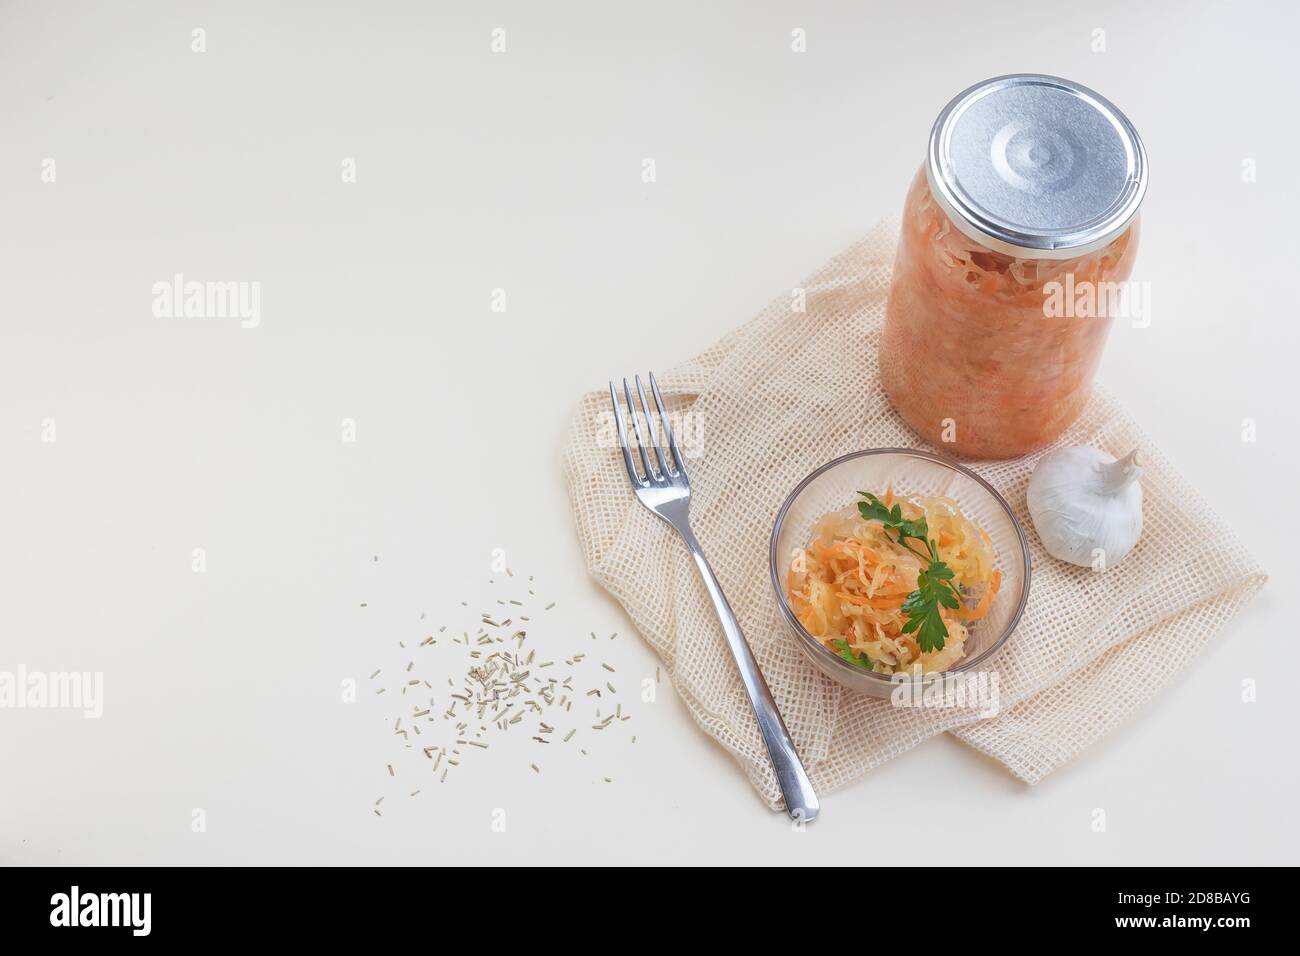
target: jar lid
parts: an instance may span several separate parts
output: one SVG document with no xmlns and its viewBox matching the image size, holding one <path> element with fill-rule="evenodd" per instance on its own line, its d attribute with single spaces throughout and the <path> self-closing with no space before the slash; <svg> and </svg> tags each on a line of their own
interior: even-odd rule
<svg viewBox="0 0 1300 956">
<path fill-rule="evenodd" d="M 959 230 L 992 250 L 1019 257 L 1068 259 L 1103 247 L 1119 235 L 1134 219 L 1147 187 L 1147 159 L 1143 144 L 1131 122 L 1109 101 L 1080 84 L 1047 75 L 1017 74 L 989 79 L 962 92 L 943 109 L 932 128 L 926 172 L 931 193 Z"/>
</svg>

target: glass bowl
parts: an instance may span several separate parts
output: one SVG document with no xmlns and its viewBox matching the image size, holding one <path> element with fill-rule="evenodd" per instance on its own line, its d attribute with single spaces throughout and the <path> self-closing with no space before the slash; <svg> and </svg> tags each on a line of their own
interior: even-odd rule
<svg viewBox="0 0 1300 956">
<path fill-rule="evenodd" d="M 928 685 L 949 675 L 977 669 L 988 662 L 1009 638 L 1021 618 L 1029 593 L 1031 563 L 1025 533 L 1009 505 L 993 487 L 971 470 L 939 456 L 918 450 L 886 448 L 850 453 L 816 469 L 796 486 L 779 510 L 772 533 L 769 556 L 771 579 L 780 613 L 793 637 L 817 668 L 841 685 L 876 697 L 889 698 L 898 681 L 919 680 Z M 1002 579 L 998 593 L 987 616 L 972 625 L 966 644 L 966 656 L 954 668 L 913 678 L 868 672 L 849 663 L 827 648 L 801 625 L 790 607 L 785 594 L 785 577 L 794 552 L 808 545 L 813 524 L 823 516 L 860 501 L 859 490 L 882 494 L 887 487 L 904 496 L 944 496 L 954 499 L 965 514 L 991 536 Z"/>
</svg>

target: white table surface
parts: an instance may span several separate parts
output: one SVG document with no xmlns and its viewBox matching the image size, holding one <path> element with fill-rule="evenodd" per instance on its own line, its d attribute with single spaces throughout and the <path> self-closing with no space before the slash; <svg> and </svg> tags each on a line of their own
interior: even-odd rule
<svg viewBox="0 0 1300 956">
<path fill-rule="evenodd" d="M 1296 7 L 1280 3 L 723 4 L 237 3 L 24 4 L 0 7 L 0 669 L 103 671 L 103 718 L 62 710 L 0 709 L 0 863 L 879 863 L 879 835 L 935 837 L 916 861 L 955 863 L 1296 863 L 1295 624 L 1285 609 L 1295 557 L 1296 335 Z M 559 448 L 578 395 L 616 374 L 671 365 L 739 324 L 885 216 L 897 213 L 935 113 L 952 94 L 983 77 L 1020 70 L 1076 77 L 1121 105 L 1145 136 L 1153 167 L 1137 275 L 1154 290 L 1151 328 L 1116 327 L 1100 373 L 1186 475 L 1236 521 L 1274 578 L 1259 597 L 1131 724 L 1033 789 L 951 738 L 935 739 L 824 800 L 823 820 L 799 834 L 761 804 L 728 756 L 696 728 L 668 685 L 648 704 L 634 690 L 656 662 L 582 566 L 560 471 Z M 395 708 L 367 690 L 371 670 L 397 674 L 431 625 L 467 626 L 530 575 L 553 611 L 536 613 L 532 640 L 540 656 L 586 651 L 615 667 L 632 720 L 565 751 L 511 730 L 439 786 L 390 732 Z M 151 285 L 178 272 L 199 280 L 260 281 L 261 323 L 154 317 Z M 491 572 L 495 548 L 504 549 L 516 578 Z M 363 685 L 356 704 L 339 699 L 347 678 Z M 806 29 L 807 53 L 791 52 L 792 29 Z M 341 442 L 341 420 L 356 420 L 357 441 Z M 193 28 L 206 30 L 206 53 L 191 52 Z M 657 182 L 641 182 L 643 158 L 655 159 Z M 506 52 L 490 52 L 493 29 L 505 29 Z M 192 572 L 192 549 L 205 549 L 207 572 Z M 344 159 L 356 160 L 357 182 L 341 182 Z M 1242 703 L 1244 679 L 1257 681 L 1257 702 Z"/>
</svg>

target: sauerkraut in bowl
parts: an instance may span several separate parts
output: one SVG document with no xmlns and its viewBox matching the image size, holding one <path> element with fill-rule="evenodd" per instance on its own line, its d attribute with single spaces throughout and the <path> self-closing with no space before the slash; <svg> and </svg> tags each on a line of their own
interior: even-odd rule
<svg viewBox="0 0 1300 956">
<path fill-rule="evenodd" d="M 931 679 L 977 667 L 992 657 L 1013 632 L 1027 601 L 1030 567 L 1026 538 L 1010 508 L 997 492 L 973 471 L 932 453 L 903 449 L 876 449 L 847 455 L 820 467 L 796 486 L 779 511 L 770 544 L 769 564 L 778 610 L 794 640 L 818 669 L 843 685 L 879 697 L 889 697 L 895 681 Z M 936 560 L 952 575 L 931 574 Z M 942 648 L 936 645 L 942 627 Z"/>
<path fill-rule="evenodd" d="M 799 622 L 815 638 L 842 659 L 865 670 L 885 674 L 946 671 L 963 659 L 969 626 L 987 615 L 1000 587 L 1001 574 L 996 568 L 991 537 L 963 514 L 955 501 L 941 496 L 907 500 L 888 490 L 881 496 L 870 496 L 902 519 L 902 525 L 919 533 L 906 536 L 888 521 L 868 519 L 856 504 L 824 516 L 814 526 L 810 544 L 792 555 L 786 578 L 786 597 Z"/>
</svg>

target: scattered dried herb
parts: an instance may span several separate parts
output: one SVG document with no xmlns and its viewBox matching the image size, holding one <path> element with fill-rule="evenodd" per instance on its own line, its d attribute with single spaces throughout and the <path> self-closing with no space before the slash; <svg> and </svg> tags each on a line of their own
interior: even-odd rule
<svg viewBox="0 0 1300 956">
<path fill-rule="evenodd" d="M 393 720 L 391 732 L 402 742 L 403 749 L 414 749 L 430 763 L 428 772 L 446 783 L 451 767 L 461 767 L 462 747 L 486 751 L 490 745 L 480 738 L 489 733 L 503 733 L 527 719 L 536 721 L 536 729 L 529 734 L 535 742 L 546 746 L 557 729 L 543 717 L 554 708 L 569 714 L 579 692 L 573 675 L 552 676 L 557 660 L 537 661 L 537 650 L 525 650 L 528 632 L 511 628 L 512 619 L 498 620 L 491 613 L 479 612 L 477 634 L 464 631 L 452 641 L 466 648 L 466 665 L 462 677 L 447 676 L 449 692 L 446 709 L 439 710 L 433 697 L 417 700 Z M 403 670 L 411 676 L 400 689 L 403 696 L 409 690 L 422 698 L 420 687 L 432 690 L 434 684 L 419 674 L 436 659 L 417 655 L 418 660 L 408 658 Z M 439 722 L 448 727 L 453 745 L 416 746 L 409 733 L 436 735 Z M 598 710 L 593 730 L 604 730 L 616 721 L 630 720 L 619 705 L 615 713 L 602 718 Z M 574 653 L 562 661 L 569 668 L 583 667 L 584 653 Z M 495 601 L 498 606 L 524 608 L 526 602 L 512 598 Z M 425 636 L 415 647 L 423 648 L 438 644 L 432 636 Z M 572 741 L 578 731 L 575 726 L 562 737 L 563 742 Z M 603 690 L 595 687 L 585 693 L 599 701 Z M 610 673 L 617 673 L 612 665 L 602 662 L 599 667 Z M 389 777 L 397 776 L 394 764 L 386 764 Z M 609 694 L 617 693 L 612 683 L 604 682 Z M 538 764 L 528 764 L 535 773 L 541 773 Z M 448 625 L 442 624 L 437 633 L 446 633 Z M 553 609 L 557 602 L 549 602 L 543 610 Z M 521 614 L 518 621 L 529 622 L 529 616 Z M 413 797 L 422 791 L 418 787 L 408 794 Z M 382 668 L 370 675 L 372 680 L 380 675 Z M 398 641 L 399 648 L 406 649 L 406 641 Z M 507 577 L 515 577 L 508 568 Z"/>
</svg>

